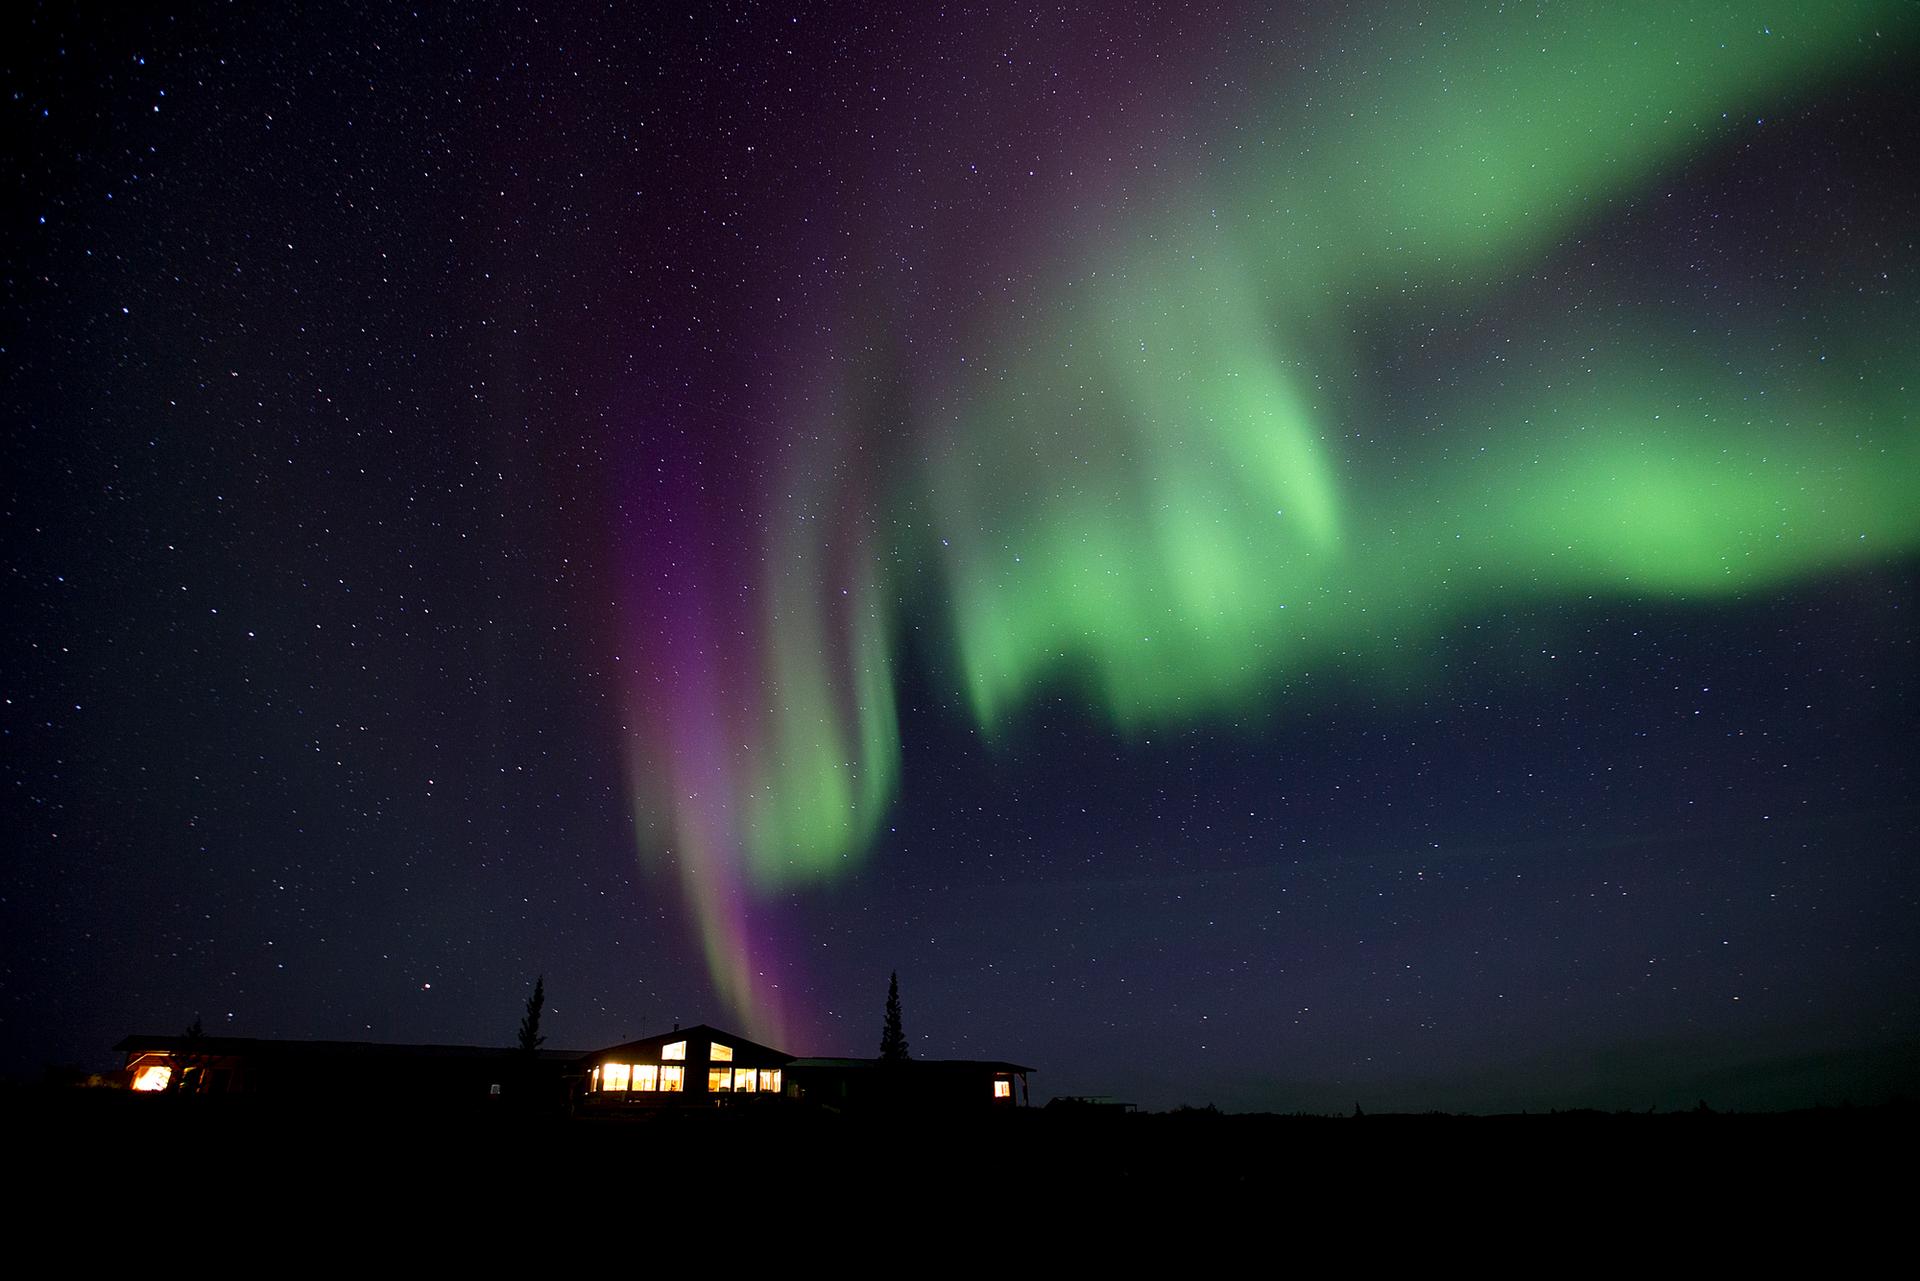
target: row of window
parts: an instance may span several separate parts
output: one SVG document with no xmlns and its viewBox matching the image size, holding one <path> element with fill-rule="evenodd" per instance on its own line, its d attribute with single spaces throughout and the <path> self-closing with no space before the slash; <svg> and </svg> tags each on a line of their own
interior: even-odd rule
<svg viewBox="0 0 1920 1281">
<path fill-rule="evenodd" d="M 778 1069 L 767 1069 L 735 1068 L 730 1071 L 725 1068 L 713 1068 L 709 1070 L 708 1092 L 731 1092 L 742 1093 L 761 1092 L 780 1093 L 782 1088 L 782 1071 Z"/>
<path fill-rule="evenodd" d="M 675 1065 L 608 1063 L 595 1068 L 592 1075 L 592 1088 L 598 1092 L 684 1092 L 684 1067 Z M 710 1093 L 730 1092 L 741 1093 L 767 1092 L 778 1093 L 782 1090 L 782 1071 L 778 1069 L 711 1067 L 708 1072 L 707 1089 Z"/>
<path fill-rule="evenodd" d="M 594 1070 L 594 1089 L 609 1092 L 643 1091 L 656 1092 L 684 1092 L 684 1068 L 680 1066 L 632 1065 L 620 1063 L 610 1063 Z"/>
<path fill-rule="evenodd" d="M 684 1066 L 676 1065 L 608 1063 L 592 1070 L 592 1088 L 599 1092 L 684 1092 Z M 730 1092 L 739 1093 L 767 1092 L 776 1094 L 782 1091 L 782 1069 L 766 1069 L 710 1067 L 706 1086 L 710 1093 Z M 135 1070 L 131 1087 L 137 1091 L 164 1091 L 170 1081 L 171 1067 L 159 1064 L 147 1064 Z M 1011 1099 L 1013 1082 L 1003 1078 L 993 1081 L 993 1098 Z M 685 1058 L 684 1041 L 663 1048 L 662 1058 Z M 714 1044 L 714 1058 L 723 1061 L 731 1058 L 731 1048 Z"/>
</svg>

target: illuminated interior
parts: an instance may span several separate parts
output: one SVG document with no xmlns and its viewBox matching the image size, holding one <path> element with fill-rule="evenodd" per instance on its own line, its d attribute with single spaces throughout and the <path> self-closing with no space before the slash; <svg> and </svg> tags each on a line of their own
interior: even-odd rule
<svg viewBox="0 0 1920 1281">
<path fill-rule="evenodd" d="M 167 1088 L 171 1079 L 171 1067 L 164 1064 L 148 1064 L 136 1069 L 132 1079 L 132 1089 L 141 1092 L 160 1092 Z"/>
<path fill-rule="evenodd" d="M 591 1091 L 628 1096 L 628 1102 L 639 1102 L 631 1095 L 684 1092 L 686 1067 L 681 1064 L 608 1063 L 590 1069 Z M 758 1068 L 728 1062 L 736 1056 L 736 1048 L 714 1042 L 708 1044 L 712 1060 L 706 1070 L 705 1090 L 708 1095 L 783 1095 L 784 1074 L 781 1068 Z M 997 1104 L 1014 1104 L 1017 1100 L 1015 1073 L 1001 1071 L 991 1077 L 991 1099 Z M 157 1064 L 134 1070 L 135 1089 L 156 1090 L 167 1088 L 168 1069 Z M 661 1048 L 663 1056 L 669 1051 L 684 1054 L 686 1042 Z"/>
<path fill-rule="evenodd" d="M 660 1064 L 607 1062 L 591 1068 L 588 1088 L 595 1093 L 617 1094 L 685 1092 L 685 1068 L 679 1061 Z M 783 1085 L 783 1070 L 730 1065 L 735 1056 L 735 1047 L 717 1042 L 709 1042 L 708 1093 L 781 1093 Z M 688 1042 L 682 1041 L 661 1046 L 661 1059 L 685 1061 Z M 165 1069 L 161 1069 L 160 1084 L 136 1087 L 154 1089 L 165 1088 Z"/>
<path fill-rule="evenodd" d="M 605 1092 L 679 1090 L 682 1069 L 661 1067 L 649 1064 L 629 1064 L 609 1063 L 592 1069 L 592 1090 Z"/>
</svg>

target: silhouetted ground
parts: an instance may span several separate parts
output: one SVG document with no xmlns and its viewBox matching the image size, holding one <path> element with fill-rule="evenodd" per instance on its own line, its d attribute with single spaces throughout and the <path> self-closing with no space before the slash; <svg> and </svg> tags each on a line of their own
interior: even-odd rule
<svg viewBox="0 0 1920 1281">
<path fill-rule="evenodd" d="M 1030 1109 L 968 1118 L 834 1115 L 796 1110 L 689 1110 L 652 1116 L 533 1118 L 501 1112 L 439 1113 L 140 1096 L 117 1090 L 17 1088 L 0 1092 L 0 1114 L 13 1174 L 44 1174 L 56 1198 L 61 1185 L 138 1198 L 141 1187 L 196 1188 L 193 1203 L 229 1207 L 282 1203 L 297 1187 L 303 1197 L 374 1196 L 386 1207 L 491 1204 L 507 1193 L 626 1212 L 637 1205 L 756 1206 L 769 1197 L 800 1205 L 906 1197 L 933 1206 L 998 1205 L 1010 1213 L 1242 1199 L 1350 1216 L 1411 1201 L 1480 1202 L 1488 1215 L 1522 1204 L 1682 1216 L 1857 1189 L 1859 1207 L 1906 1187 L 1917 1109 L 1907 1104 L 1770 1114 L 1615 1114 L 1576 1112 L 1480 1117 L 1425 1115 L 1312 1116 L 1082 1113 Z"/>
</svg>

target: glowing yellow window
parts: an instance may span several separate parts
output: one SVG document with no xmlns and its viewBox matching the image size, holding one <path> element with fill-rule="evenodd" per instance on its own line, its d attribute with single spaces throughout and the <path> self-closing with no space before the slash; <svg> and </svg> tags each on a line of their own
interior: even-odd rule
<svg viewBox="0 0 1920 1281">
<path fill-rule="evenodd" d="M 634 1065 L 631 1089 L 638 1091 L 654 1091 L 658 1089 L 658 1079 L 659 1067 L 652 1065 Z"/>
<path fill-rule="evenodd" d="M 606 1091 L 625 1091 L 629 1088 L 630 1072 L 630 1065 L 622 1063 L 610 1063 L 603 1065 L 601 1075 L 602 1089 Z"/>
<path fill-rule="evenodd" d="M 682 1040 L 664 1045 L 661 1051 L 662 1061 L 684 1061 L 686 1057 L 686 1049 L 687 1043 Z"/>
<path fill-rule="evenodd" d="M 757 1075 L 754 1069 L 748 1068 L 735 1068 L 734 1073 L 734 1082 L 733 1087 L 736 1092 L 756 1092 L 757 1084 Z"/>
<path fill-rule="evenodd" d="M 719 1043 L 710 1043 L 710 1061 L 715 1063 L 726 1062 L 731 1062 L 733 1058 L 733 1048 Z"/>
<path fill-rule="evenodd" d="M 659 1091 L 664 1092 L 684 1092 L 684 1068 L 679 1066 L 661 1066 L 659 1077 Z"/>
<path fill-rule="evenodd" d="M 777 1069 L 767 1070 L 759 1070 L 759 1091 L 777 1093 L 781 1092 L 781 1071 Z"/>
<path fill-rule="evenodd" d="M 731 1091 L 732 1070 L 728 1068 L 711 1068 L 709 1071 L 707 1088 L 710 1093 L 719 1092 L 727 1092 Z"/>
<path fill-rule="evenodd" d="M 138 1068 L 132 1079 L 132 1089 L 141 1092 L 159 1092 L 166 1090 L 171 1078 L 171 1067 L 163 1064 L 149 1064 Z"/>
<path fill-rule="evenodd" d="M 996 1099 L 1005 1098 L 1010 1098 L 1012 1094 L 1011 1082 L 1007 1080 L 995 1080 L 993 1084 L 993 1095 Z"/>
</svg>

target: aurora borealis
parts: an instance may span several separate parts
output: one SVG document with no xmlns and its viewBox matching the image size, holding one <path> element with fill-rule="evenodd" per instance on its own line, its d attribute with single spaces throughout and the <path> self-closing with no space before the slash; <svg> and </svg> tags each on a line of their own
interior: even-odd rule
<svg viewBox="0 0 1920 1281">
<path fill-rule="evenodd" d="M 796 1053 L 870 1054 L 892 971 L 917 1053 L 1033 1062 L 1041 1091 L 1280 1110 L 1468 1109 L 1833 1102 L 1920 1089 L 1916 581 L 1920 563 L 1919 7 L 1902 0 L 1006 6 L 469 6 L 422 12 L 354 1 L 308 12 L 165 10 L 107 24 L 80 7 L 9 14 L 0 54 L 17 148 L 6 197 L 4 742 L 9 851 L 0 888 L 0 1022 L 12 1075 L 90 1058 L 132 1029 L 488 1044 L 511 1032 L 523 988 L 545 975 L 552 1045 L 596 1046 L 703 1020 Z"/>
<path fill-rule="evenodd" d="M 1719 598 L 1912 553 L 1920 536 L 1920 438 L 1910 410 L 1916 298 L 1887 298 L 1870 321 L 1847 292 L 1810 280 L 1786 317 L 1760 297 L 1731 299 L 1711 317 L 1604 295 L 1562 315 L 1529 291 L 1530 273 L 1613 202 L 1643 195 L 1763 116 L 1884 66 L 1915 26 L 1909 6 L 1838 5 L 1770 21 L 1750 5 L 1369 10 L 1367 29 L 1314 32 L 1331 62 L 1312 73 L 1258 58 L 1238 65 L 1253 105 L 1202 125 L 1232 143 L 1178 155 L 1116 215 L 1081 220 L 1046 195 L 1001 210 L 1027 269 L 1019 289 L 932 316 L 933 350 L 833 349 L 794 375 L 765 410 L 772 462 L 755 504 L 771 515 L 740 565 L 687 561 L 660 572 L 662 530 L 644 526 L 638 555 L 663 583 L 642 609 L 638 790 L 674 850 L 720 986 L 751 1026 L 783 1035 L 776 999 L 756 985 L 755 895 L 855 871 L 894 795 L 899 732 L 892 691 L 903 611 L 923 613 L 980 729 L 996 734 L 1038 689 L 1061 683 L 1128 732 L 1284 711 L 1288 675 L 1331 665 L 1389 689 L 1414 686 L 1433 633 L 1511 597 Z M 1427 387 L 1388 387 L 1362 347 L 1447 345 L 1442 331 L 1508 313 L 1528 320 Z M 840 332 L 887 332 L 900 300 L 850 291 Z M 690 605 L 713 582 L 757 574 L 736 598 Z"/>
</svg>

